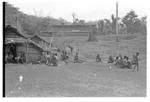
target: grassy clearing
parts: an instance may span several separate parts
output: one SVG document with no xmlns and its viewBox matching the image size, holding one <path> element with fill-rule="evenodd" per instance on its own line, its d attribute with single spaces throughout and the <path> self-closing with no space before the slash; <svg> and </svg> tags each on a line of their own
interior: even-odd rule
<svg viewBox="0 0 150 102">
<path fill-rule="evenodd" d="M 119 43 L 119 47 L 116 46 L 115 37 L 115 36 L 111 35 L 107 36 L 99 36 L 99 42 L 87 42 L 87 37 L 68 37 L 57 39 L 56 40 L 60 41 L 60 45 L 64 41 L 71 42 L 72 45 L 79 47 L 81 55 L 89 59 L 94 60 L 97 53 L 100 53 L 102 57 L 104 63 L 88 62 L 84 64 L 77 64 L 71 63 L 67 65 L 61 62 L 61 65 L 57 67 L 51 67 L 44 65 L 12 65 L 6 64 L 6 96 L 11 97 L 19 97 L 23 96 L 30 97 L 40 96 L 50 97 L 61 96 L 61 97 L 65 96 L 74 97 L 72 96 L 79 97 L 90 97 L 88 96 L 97 97 L 111 97 L 115 96 L 120 97 L 120 96 L 127 97 L 125 96 L 134 97 L 138 97 L 136 96 L 142 97 L 146 96 L 146 37 L 142 35 L 122 36 L 118 37 L 122 40 Z M 106 64 L 105 62 L 110 54 L 114 55 L 118 54 L 117 50 L 119 50 L 119 53 L 130 56 L 136 52 L 140 52 L 140 72 L 132 72 L 132 70 L 126 69 L 119 69 L 112 65 Z M 19 75 L 23 75 L 24 78 L 22 83 L 19 83 Z M 110 65 L 113 68 L 109 69 Z"/>
</svg>

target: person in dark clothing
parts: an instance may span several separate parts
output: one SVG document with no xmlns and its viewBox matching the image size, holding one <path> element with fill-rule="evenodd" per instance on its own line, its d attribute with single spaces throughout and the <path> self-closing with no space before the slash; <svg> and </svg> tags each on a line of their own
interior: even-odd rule
<svg viewBox="0 0 150 102">
<path fill-rule="evenodd" d="M 121 54 L 119 54 L 119 60 L 122 60 L 123 59 Z"/>
<path fill-rule="evenodd" d="M 117 65 L 119 60 L 119 57 L 117 55 L 114 62 L 116 62 L 113 64 Z"/>
<path fill-rule="evenodd" d="M 76 55 L 74 57 L 74 62 L 77 63 L 79 61 L 78 54 L 77 52 Z"/>
<path fill-rule="evenodd" d="M 16 50 L 16 46 L 12 44 L 11 43 L 10 50 L 12 58 L 11 61 L 12 63 L 16 63 L 16 61 L 15 57 L 17 57 Z"/>
<path fill-rule="evenodd" d="M 135 71 L 135 68 L 138 72 L 139 70 L 139 64 L 138 60 L 140 59 L 138 59 L 139 53 L 138 51 L 134 56 L 133 54 L 133 59 L 132 63 L 133 67 L 133 71 Z"/>
<path fill-rule="evenodd" d="M 123 59 L 121 54 L 119 54 L 118 59 L 118 64 L 123 64 Z"/>
<path fill-rule="evenodd" d="M 113 57 L 111 56 L 109 56 L 108 61 L 108 63 L 113 63 L 114 61 Z"/>
<path fill-rule="evenodd" d="M 70 44 L 68 47 L 70 48 L 70 49 L 72 55 L 73 49 L 73 48 Z"/>
<path fill-rule="evenodd" d="M 5 56 L 5 64 L 9 63 L 8 62 L 8 52 Z"/>
<path fill-rule="evenodd" d="M 65 61 L 67 59 L 67 55 L 66 50 L 65 52 L 63 49 L 62 54 L 61 56 L 63 61 Z"/>
<path fill-rule="evenodd" d="M 58 66 L 57 55 L 58 54 L 53 54 L 51 61 L 53 65 L 54 66 Z"/>
<path fill-rule="evenodd" d="M 126 56 L 124 56 L 122 64 L 123 69 L 124 68 L 129 68 L 130 70 L 131 66 L 131 62 L 130 62 L 128 57 Z"/>
<path fill-rule="evenodd" d="M 96 57 L 96 62 L 102 62 L 101 59 L 100 55 L 98 53 Z"/>
</svg>

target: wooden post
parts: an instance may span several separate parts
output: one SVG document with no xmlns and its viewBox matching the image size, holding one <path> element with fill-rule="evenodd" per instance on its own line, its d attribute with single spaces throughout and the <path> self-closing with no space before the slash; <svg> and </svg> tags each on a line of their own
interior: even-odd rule
<svg viewBox="0 0 150 102">
<path fill-rule="evenodd" d="M 28 61 L 28 38 L 26 41 L 26 65 Z"/>
<path fill-rule="evenodd" d="M 118 2 L 116 2 L 116 42 L 119 42 L 118 35 Z"/>
</svg>

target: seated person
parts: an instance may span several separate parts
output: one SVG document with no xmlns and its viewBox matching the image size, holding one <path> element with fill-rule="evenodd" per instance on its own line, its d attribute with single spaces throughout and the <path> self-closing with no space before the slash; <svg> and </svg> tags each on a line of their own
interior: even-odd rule
<svg viewBox="0 0 150 102">
<path fill-rule="evenodd" d="M 67 58 L 67 54 L 66 51 L 63 50 L 61 56 L 61 57 L 64 62 Z"/>
<path fill-rule="evenodd" d="M 20 60 L 21 56 L 16 56 L 18 57 L 15 57 L 16 62 L 19 63 L 20 63 Z"/>
<path fill-rule="evenodd" d="M 46 56 L 46 63 L 47 65 L 51 65 L 52 63 L 53 53 L 52 52 L 48 52 Z"/>
<path fill-rule="evenodd" d="M 122 60 L 122 56 L 123 55 L 119 54 L 119 60 Z"/>
<path fill-rule="evenodd" d="M 15 57 L 15 61 L 18 63 L 23 63 L 23 53 L 19 53 L 18 56 Z"/>
<path fill-rule="evenodd" d="M 97 54 L 96 58 L 96 62 L 101 62 L 101 59 L 99 54 Z"/>
<path fill-rule="evenodd" d="M 121 54 L 119 54 L 118 59 L 118 64 L 122 64 L 123 63 L 123 59 Z"/>
<path fill-rule="evenodd" d="M 5 64 L 8 63 L 8 54 L 6 54 L 5 57 Z"/>
<path fill-rule="evenodd" d="M 78 62 L 79 61 L 78 54 L 77 52 L 76 55 L 74 57 L 74 62 Z"/>
<path fill-rule="evenodd" d="M 7 62 L 10 63 L 14 62 L 13 61 L 13 55 L 12 54 L 8 54 Z"/>
<path fill-rule="evenodd" d="M 46 58 L 44 54 L 42 56 L 41 54 L 40 60 L 40 64 L 45 63 L 46 65 Z"/>
<path fill-rule="evenodd" d="M 118 61 L 119 59 L 117 55 L 114 61 L 115 63 L 116 66 L 118 63 Z"/>
<path fill-rule="evenodd" d="M 57 66 L 58 65 L 57 54 L 53 54 L 51 61 L 51 63 L 54 65 L 52 66 Z"/>
<path fill-rule="evenodd" d="M 114 61 L 113 57 L 111 56 L 109 56 L 108 63 L 113 63 Z"/>
<path fill-rule="evenodd" d="M 126 56 L 124 56 L 123 61 L 124 62 L 120 63 L 120 67 L 123 68 L 131 68 L 131 64 L 128 57 Z"/>
</svg>

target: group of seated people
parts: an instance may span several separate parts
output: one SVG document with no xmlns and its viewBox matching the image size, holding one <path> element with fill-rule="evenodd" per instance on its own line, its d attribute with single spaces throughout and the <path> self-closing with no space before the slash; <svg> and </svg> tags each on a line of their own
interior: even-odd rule
<svg viewBox="0 0 150 102">
<path fill-rule="evenodd" d="M 67 54 L 67 52 L 63 50 L 63 52 L 62 50 L 59 54 L 55 53 L 52 53 L 50 52 L 43 56 L 45 56 L 45 64 L 50 65 L 57 66 L 58 65 L 58 61 L 60 60 L 66 62 L 64 63 L 68 64 L 71 57 Z M 80 63 L 81 61 L 79 59 L 79 54 L 77 51 L 73 57 L 73 62 L 76 63 Z M 60 57 L 59 55 L 60 53 Z"/>
<path fill-rule="evenodd" d="M 62 52 L 61 57 L 62 61 L 63 61 L 67 64 L 70 57 L 69 56 L 64 50 L 63 53 Z M 73 62 L 76 63 L 80 63 L 79 57 L 79 53 L 77 51 L 73 57 Z"/>
<path fill-rule="evenodd" d="M 25 61 L 25 57 L 23 53 L 21 53 L 16 56 L 12 55 L 14 54 L 7 53 L 5 56 L 5 61 L 6 65 L 8 63 L 19 63 L 23 64 Z"/>
<path fill-rule="evenodd" d="M 138 52 L 134 55 L 133 56 L 132 62 L 131 59 L 130 61 L 128 56 L 121 57 L 123 56 L 120 54 L 118 55 L 120 56 L 113 57 L 110 55 L 108 59 L 108 63 L 112 63 L 118 67 L 121 68 L 132 68 L 132 65 L 136 65 L 134 67 L 135 70 L 136 66 L 138 70 L 138 59 L 139 53 Z M 96 62 L 102 62 L 102 60 L 100 54 L 97 54 L 96 58 Z"/>
<path fill-rule="evenodd" d="M 115 63 L 113 64 L 121 68 L 132 68 L 132 66 L 133 64 L 135 68 L 136 66 L 138 70 L 138 59 L 139 53 L 138 52 L 134 55 L 133 56 L 132 60 L 129 60 L 129 57 L 127 56 L 122 57 L 121 53 L 118 57 L 117 55 L 114 59 L 112 56 L 109 56 L 108 63 Z"/>
<path fill-rule="evenodd" d="M 45 63 L 47 65 L 58 66 L 58 62 L 57 53 L 52 53 L 48 52 L 46 55 L 42 55 L 42 57 L 40 61 L 40 65 L 42 63 Z"/>
<path fill-rule="evenodd" d="M 121 68 L 131 68 L 131 62 L 129 61 L 129 57 L 126 56 L 122 57 L 122 55 L 118 55 L 120 56 L 116 56 L 114 59 L 112 56 L 109 56 L 108 63 L 115 63 L 113 64 Z"/>
</svg>

